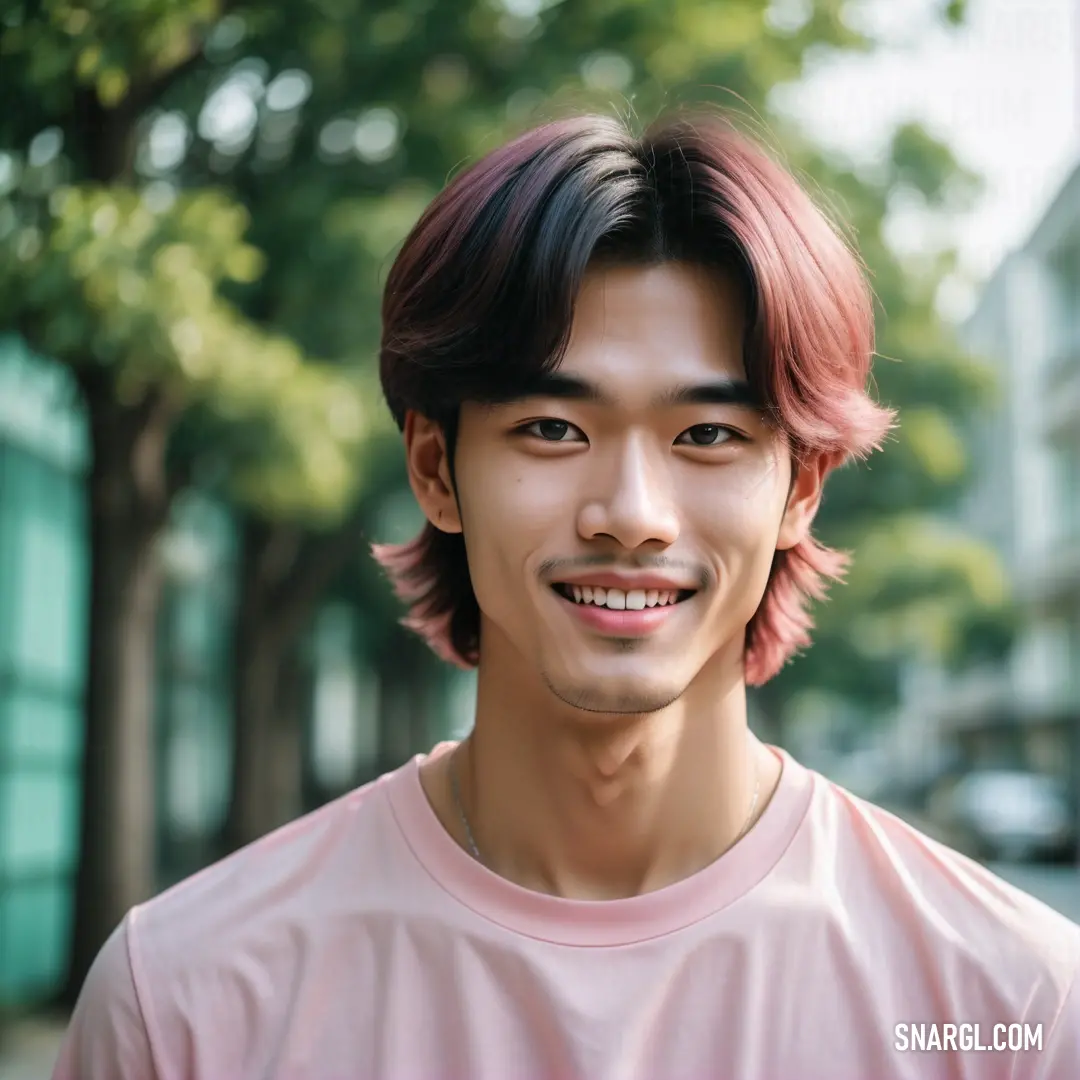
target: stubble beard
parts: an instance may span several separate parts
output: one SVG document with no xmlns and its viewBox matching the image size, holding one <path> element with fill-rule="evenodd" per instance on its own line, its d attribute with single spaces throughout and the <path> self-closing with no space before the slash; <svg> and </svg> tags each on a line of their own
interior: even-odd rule
<svg viewBox="0 0 1080 1080">
<path fill-rule="evenodd" d="M 541 673 L 542 680 L 547 688 L 558 700 L 575 709 L 592 714 L 632 717 L 638 717 L 658 712 L 670 706 L 682 696 L 684 689 L 660 688 L 650 691 L 607 691 L 598 686 L 568 685 L 557 683 L 546 671 Z"/>
</svg>

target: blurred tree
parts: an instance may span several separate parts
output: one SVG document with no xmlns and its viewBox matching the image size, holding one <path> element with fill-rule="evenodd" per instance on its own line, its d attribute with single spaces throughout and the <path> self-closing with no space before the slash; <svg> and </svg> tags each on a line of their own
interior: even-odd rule
<svg viewBox="0 0 1080 1080">
<path fill-rule="evenodd" d="M 155 550 L 173 493 L 193 479 L 227 494 L 242 515 L 241 597 L 234 642 L 236 763 L 226 838 L 231 847 L 261 834 L 274 817 L 267 765 L 274 751 L 281 669 L 323 591 L 341 576 L 371 518 L 370 494 L 404 482 L 400 458 L 364 450 L 388 431 L 372 378 L 381 272 L 424 205 L 458 166 L 563 105 L 612 107 L 647 120 L 660 106 L 710 97 L 768 117 L 791 162 L 841 204 L 840 215 L 853 222 L 885 313 L 881 350 L 905 362 L 878 364 L 882 397 L 908 411 L 897 439 L 870 469 L 850 468 L 837 478 L 821 517 L 828 538 L 861 551 L 850 586 L 823 615 L 819 646 L 772 685 L 762 700 L 778 716 L 782 700 L 813 684 L 877 704 L 890 698 L 897 661 L 924 640 L 943 647 L 954 627 L 997 602 L 983 554 L 938 524 L 965 479 L 963 417 L 986 387 L 984 376 L 940 328 L 932 303 L 948 257 L 918 265 L 895 254 L 883 231 L 897 192 L 914 192 L 928 204 L 962 196 L 966 179 L 945 149 L 914 127 L 897 132 L 890 161 L 871 175 L 821 155 L 770 110 L 770 92 L 831 50 L 874 46 L 845 20 L 845 0 L 608 0 L 587 4 L 533 0 L 323 0 L 318 2 L 0 0 L 0 95 L 20 105 L 0 115 L 0 319 L 76 371 L 90 410 L 93 435 L 93 615 L 83 842 L 71 987 L 76 990 L 95 950 L 126 909 L 150 890 L 149 733 L 154 612 L 159 588 Z M 872 605 L 873 632 L 854 619 Z M 941 17 L 959 19 L 962 5 L 951 3 Z"/>
<path fill-rule="evenodd" d="M 870 271 L 878 307 L 875 381 L 879 397 L 900 409 L 899 425 L 882 453 L 843 468 L 830 480 L 815 529 L 824 541 L 855 554 L 846 585 L 832 589 L 828 603 L 818 605 L 813 647 L 754 695 L 758 709 L 770 719 L 770 734 L 778 738 L 799 715 L 802 702 L 826 693 L 860 707 L 866 716 L 885 716 L 898 699 L 898 679 L 906 661 L 921 661 L 955 667 L 969 661 L 1000 659 L 1010 642 L 1013 617 L 1004 570 L 994 554 L 959 528 L 953 512 L 968 483 L 970 423 L 997 391 L 990 371 L 980 360 L 967 354 L 936 311 L 937 290 L 955 263 L 955 252 L 945 243 L 908 257 L 889 235 L 900 207 L 909 212 L 913 202 L 929 218 L 961 210 L 978 190 L 978 179 L 960 167 L 948 149 L 915 124 L 898 127 L 884 161 L 870 171 L 824 154 L 789 131 L 783 143 L 813 188 L 827 193 Z"/>
<path fill-rule="evenodd" d="M 90 617 L 83 798 L 70 999 L 99 947 L 126 910 L 152 892 L 154 799 L 151 784 L 155 629 L 162 582 L 158 546 L 173 498 L 206 461 L 227 466 L 228 487 L 238 499 L 255 498 L 269 512 L 325 522 L 348 505 L 365 415 L 358 381 L 344 368 L 311 362 L 292 339 L 251 322 L 223 293 L 222 283 L 254 280 L 261 271 L 263 256 L 245 240 L 249 212 L 225 190 L 147 184 L 138 167 L 147 112 L 202 60 L 203 35 L 219 14 L 214 4 L 116 2 L 100 10 L 60 3 L 30 4 L 0 4 L 0 93 L 9 106 L 0 118 L 0 318 L 43 352 L 71 366 L 85 400 L 91 437 L 90 516 Z M 172 439 L 184 417 L 218 442 L 192 455 Z"/>
</svg>

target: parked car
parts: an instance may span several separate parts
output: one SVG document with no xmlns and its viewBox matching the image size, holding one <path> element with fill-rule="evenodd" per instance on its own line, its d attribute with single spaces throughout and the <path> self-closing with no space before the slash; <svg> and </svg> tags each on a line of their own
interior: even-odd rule
<svg viewBox="0 0 1080 1080">
<path fill-rule="evenodd" d="M 957 836 L 963 846 L 981 859 L 1020 862 L 1042 859 L 1069 859 L 1076 850 L 1077 840 L 1076 820 L 1065 785 L 1053 777 L 1022 770 L 977 770 L 961 778 L 943 800 L 945 823 Z"/>
</svg>

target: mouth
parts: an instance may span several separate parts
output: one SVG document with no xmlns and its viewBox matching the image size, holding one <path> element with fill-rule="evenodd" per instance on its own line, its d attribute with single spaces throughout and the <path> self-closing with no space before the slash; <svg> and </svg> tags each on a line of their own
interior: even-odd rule
<svg viewBox="0 0 1080 1080">
<path fill-rule="evenodd" d="M 612 611 L 642 611 L 669 608 L 684 602 L 695 594 L 695 590 L 689 589 L 660 590 L 656 589 L 637 589 L 625 590 L 585 585 L 554 583 L 551 587 L 561 598 L 577 606 Z"/>
<path fill-rule="evenodd" d="M 695 595 L 695 590 L 667 590 L 637 589 L 625 590 L 595 586 L 554 583 L 551 588 L 561 609 L 582 627 L 602 637 L 625 641 L 633 638 L 644 639 L 671 623 L 678 622 L 688 608 L 687 601 Z"/>
</svg>

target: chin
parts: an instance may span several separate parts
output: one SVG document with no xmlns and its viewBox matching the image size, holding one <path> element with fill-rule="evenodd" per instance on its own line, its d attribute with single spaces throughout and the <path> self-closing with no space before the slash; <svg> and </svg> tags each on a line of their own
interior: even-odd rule
<svg viewBox="0 0 1080 1080">
<path fill-rule="evenodd" d="M 636 715 L 658 712 L 678 700 L 686 690 L 686 683 L 673 684 L 668 678 L 661 681 L 636 675 L 605 675 L 597 673 L 591 677 L 572 677 L 565 673 L 558 675 L 546 671 L 544 681 L 550 691 L 562 702 L 585 712 L 600 714 Z"/>
</svg>

